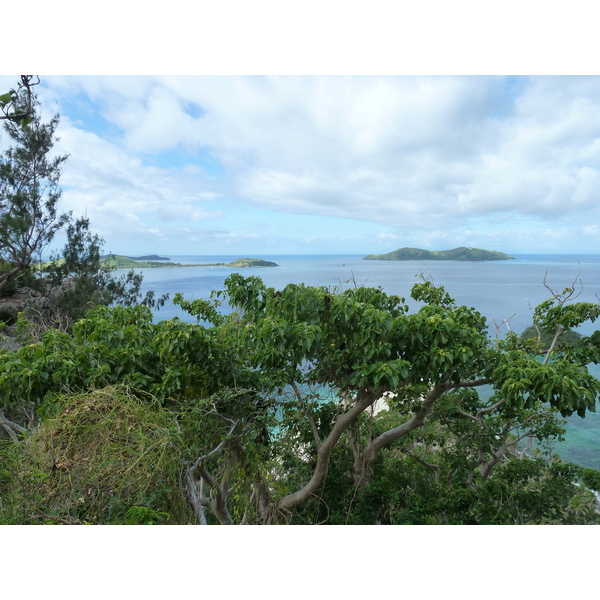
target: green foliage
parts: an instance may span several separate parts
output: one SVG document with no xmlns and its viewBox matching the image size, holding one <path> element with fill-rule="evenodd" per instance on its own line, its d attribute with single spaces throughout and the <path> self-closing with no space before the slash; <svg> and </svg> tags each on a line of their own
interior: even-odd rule
<svg viewBox="0 0 600 600">
<path fill-rule="evenodd" d="M 544 353 L 548 351 L 556 333 L 548 330 L 539 332 L 533 325 L 528 327 L 521 333 L 520 338 L 523 341 L 533 340 L 538 344 L 539 352 Z M 561 333 L 559 337 L 559 341 L 561 345 L 567 345 L 577 348 L 581 342 L 582 335 L 577 332 L 570 330 L 566 330 Z"/>
<path fill-rule="evenodd" d="M 271 261 L 267 261 L 259 259 L 245 258 L 240 258 L 226 264 L 225 266 L 236 268 L 266 267 L 275 267 L 279 265 Z"/>
<path fill-rule="evenodd" d="M 0 160 L 0 261 L 11 266 L 0 275 L 0 293 L 24 271 L 28 270 L 36 255 L 40 254 L 68 220 L 68 214 L 58 214 L 58 202 L 62 193 L 58 185 L 63 164 L 68 156 L 51 156 L 56 139 L 55 132 L 60 119 L 57 114 L 47 123 L 42 123 L 38 115 L 33 113 L 31 123 L 26 127 L 22 127 L 10 120 L 6 121 L 5 128 L 12 142 Z M 33 110 L 37 109 L 37 101 L 32 101 Z"/>
<path fill-rule="evenodd" d="M 338 395 L 327 425 L 318 425 L 321 437 L 327 436 L 344 405 L 344 398 L 353 398 L 360 388 L 373 390 L 374 395 L 393 394 L 390 405 L 403 416 L 399 424 L 406 423 L 421 408 L 424 395 L 437 386 L 446 391 L 427 418 L 431 428 L 422 427 L 403 439 L 422 449 L 434 444 L 447 448 L 430 456 L 410 453 L 409 462 L 432 460 L 442 481 L 451 472 L 452 489 L 445 497 L 457 503 L 456 515 L 465 502 L 484 502 L 485 496 L 472 495 L 472 483 L 482 477 L 482 489 L 490 485 L 492 472 L 511 459 L 519 441 L 535 440 L 541 450 L 563 435 L 564 428 L 556 413 L 584 415 L 587 410 L 594 410 L 600 386 L 581 361 L 562 355 L 543 365 L 528 346 L 511 337 L 505 342 L 492 342 L 487 335 L 485 319 L 475 310 L 457 304 L 444 290 L 424 281 L 413 288 L 412 297 L 425 305 L 417 312 L 409 315 L 402 299 L 385 295 L 381 289 L 357 288 L 334 294 L 324 288 L 290 285 L 279 292 L 267 287 L 257 278 L 243 278 L 235 273 L 226 283 L 229 302 L 241 312 L 238 347 L 251 348 L 249 359 L 254 368 L 269 374 L 275 384 L 293 381 L 335 389 Z M 295 408 L 289 402 L 282 406 L 287 438 L 303 439 L 310 445 L 310 433 L 284 416 Z M 556 512 L 536 513 L 531 517 L 505 514 L 503 523 L 560 518 Z M 594 317 L 594 310 L 588 306 L 573 309 L 581 320 Z M 483 384 L 492 385 L 493 393 L 484 399 L 474 389 Z M 569 487 L 553 506 L 555 510 L 572 491 Z M 325 500 L 325 490 L 321 499 L 330 512 L 333 499 Z M 561 484 L 540 471 L 539 478 Z M 434 511 L 421 522 L 435 522 Z M 322 513 L 310 518 L 315 523 L 325 518 Z M 459 393 L 463 385 L 473 389 Z M 304 464 L 305 477 L 311 469 Z M 331 486 L 331 470 L 326 483 Z M 356 488 L 352 494 L 363 497 Z M 443 497 L 430 489 L 434 497 Z M 345 459 L 346 471 L 351 460 Z"/>
<path fill-rule="evenodd" d="M 55 416 L 45 421 L 38 432 L 31 435 L 20 445 L 18 454 L 13 451 L 8 468 L 4 471 L 1 491 L 4 507 L 1 513 L 3 522 L 36 523 L 140 524 L 188 522 L 193 518 L 179 485 L 182 466 L 181 445 L 175 416 L 147 397 L 142 401 L 134 397 L 126 388 L 112 387 L 83 394 L 61 397 Z"/>
<path fill-rule="evenodd" d="M 182 265 L 168 261 L 156 261 L 138 260 L 123 256 L 112 254 L 102 259 L 102 261 L 110 270 L 121 269 L 161 268 L 176 267 L 180 267 Z"/>
<path fill-rule="evenodd" d="M 580 474 L 581 480 L 588 488 L 597 492 L 600 492 L 600 471 L 594 469 L 588 468 L 582 468 Z"/>
<path fill-rule="evenodd" d="M 563 416 L 568 416 L 575 412 L 581 417 L 585 416 L 586 411 L 595 411 L 596 401 L 600 392 L 600 383 L 589 372 L 585 365 L 577 364 L 563 357 L 546 364 L 540 363 L 536 358 L 521 351 L 514 350 L 502 354 L 498 365 L 494 372 L 495 387 L 512 406 L 530 408 L 537 402 L 547 403 L 560 411 Z"/>
<path fill-rule="evenodd" d="M 191 324 L 175 319 L 154 324 L 151 309 L 142 305 L 127 307 L 118 305 L 113 307 L 100 306 L 88 312 L 87 317 L 74 325 L 70 334 L 53 329 L 47 330 L 40 342 L 26 345 L 13 352 L 6 352 L 0 367 L 0 392 L 4 406 L 36 412 L 42 405 L 51 406 L 54 397 L 68 390 L 84 390 L 120 383 L 156 396 L 161 401 L 207 396 L 236 383 L 257 385 L 259 374 L 241 365 L 236 370 L 236 364 L 239 360 L 222 331 Z"/>
<path fill-rule="evenodd" d="M 536 344 L 512 334 L 504 340 L 490 340 L 485 319 L 474 309 L 459 305 L 444 291 L 426 280 L 414 286 L 411 296 L 423 305 L 411 314 L 403 298 L 364 286 L 341 290 L 292 284 L 279 291 L 266 286 L 259 277 L 229 276 L 223 292 L 214 292 L 210 298 L 188 301 L 178 294 L 174 301 L 199 320 L 196 325 L 175 319 L 154 324 L 148 306 L 95 307 L 68 332 L 48 331 L 41 341 L 4 354 L 0 367 L 0 393 L 11 414 L 38 414 L 44 427 L 64 412 L 65 391 L 81 392 L 116 385 L 130 386 L 129 398 L 164 416 L 166 406 L 177 408 L 179 467 L 185 469 L 182 486 L 205 496 L 195 507 L 196 515 L 205 510 L 207 522 L 372 523 L 596 523 L 594 498 L 580 483 L 597 485 L 592 473 L 552 460 L 552 443 L 564 435 L 563 415 L 594 410 L 600 384 L 585 367 L 600 345 L 598 337 L 581 338 L 578 348 L 554 345 L 549 361 L 541 361 Z M 110 522 L 170 522 L 179 518 L 170 506 L 153 504 L 146 496 L 113 505 Z M 29 456 L 31 480 L 42 486 L 46 471 Z M 384 396 L 389 410 L 372 415 L 371 404 Z M 595 316 L 588 306 L 573 310 L 581 318 Z M 226 315 L 219 309 L 225 300 L 234 310 Z M 310 489 L 297 504 L 284 502 Z"/>
<path fill-rule="evenodd" d="M 25 79 L 23 84 L 27 92 L 27 107 L 22 107 L 32 122 L 24 128 L 11 117 L 4 125 L 13 143 L 0 160 L 0 295 L 11 295 L 20 287 L 26 285 L 50 294 L 53 288 L 69 279 L 71 284 L 61 298 L 57 310 L 62 316 L 62 321 L 82 318 L 91 306 L 115 304 L 132 305 L 140 302 L 159 307 L 165 302 L 166 296 L 157 300 L 151 291 L 143 299 L 140 290 L 143 275 L 132 271 L 118 278 L 111 275 L 109 266 L 103 263 L 99 254 L 104 241 L 91 232 L 88 219 L 83 217 L 72 221 L 70 214 L 58 214 L 58 205 L 61 195 L 59 182 L 66 155 L 58 156 L 52 155 L 60 116 L 56 115 L 47 123 L 43 123 L 37 113 L 39 106 L 37 98 L 31 92 L 31 79 Z M 66 228 L 67 240 L 60 259 L 56 258 L 40 266 L 35 263 L 61 228 Z M 13 99 L 13 105 L 17 107 L 18 101 Z"/>
<path fill-rule="evenodd" d="M 169 513 L 161 512 L 145 506 L 131 506 L 126 510 L 124 524 L 129 525 L 150 525 L 159 524 L 168 520 L 170 516 Z"/>
<path fill-rule="evenodd" d="M 21 75 L 20 80 L 16 89 L 13 88 L 0 96 L 0 119 L 5 120 L 18 125 L 22 128 L 28 127 L 32 121 L 34 108 L 34 96 L 31 88 L 40 83 L 39 77 L 31 75 Z"/>
<path fill-rule="evenodd" d="M 7 279 L 4 280 L 5 283 L 0 291 L 0 297 L 12 297 L 21 287 L 27 287 L 40 292 L 44 291 L 43 284 L 33 271 L 26 269 L 22 270 L 14 279 L 10 274 L 15 269 L 13 264 L 6 262 L 0 262 L 0 279 L 7 274 Z"/>
<path fill-rule="evenodd" d="M 600 305 L 586 302 L 579 302 L 572 304 L 564 304 L 559 298 L 555 297 L 542 302 L 534 311 L 534 319 L 536 324 L 544 331 L 554 331 L 559 327 L 565 331 L 578 326 L 588 321 L 593 323 L 600 315 Z M 571 289 L 566 289 L 564 293 L 569 293 Z"/>
<path fill-rule="evenodd" d="M 477 477 L 468 484 L 455 477 L 446 477 L 452 472 L 448 466 L 440 476 L 434 469 L 403 454 L 401 450 L 387 450 L 380 455 L 373 467 L 373 476 L 364 490 L 357 490 L 347 472 L 347 464 L 353 460 L 349 448 L 343 445 L 334 453 L 325 488 L 295 513 L 293 523 L 302 524 L 326 523 L 331 524 L 432 525 L 473 525 L 488 524 L 505 525 L 528 524 L 600 524 L 597 503 L 591 493 L 577 484 L 577 467 L 559 462 L 548 463 L 540 458 L 511 458 L 498 466 L 493 476 L 484 481 Z M 430 460 L 435 460 L 432 455 L 440 449 L 430 451 Z M 305 478 L 310 466 L 305 464 Z"/>
<path fill-rule="evenodd" d="M 90 307 L 101 305 L 108 306 L 117 303 L 126 306 L 131 306 L 139 303 L 154 307 L 161 307 L 169 296 L 167 295 L 155 301 L 153 292 L 148 292 L 143 299 L 140 290 L 143 276 L 133 270 L 118 278 L 111 275 L 112 265 L 101 258 L 101 250 L 104 242 L 98 235 L 91 232 L 89 219 L 82 217 L 73 222 L 69 222 L 66 227 L 67 241 L 61 253 L 61 258 L 52 260 L 45 265 L 44 272 L 46 276 L 53 285 L 57 285 L 66 280 L 72 279 L 73 284 L 62 297 L 59 308 L 73 320 L 83 318 Z"/>
</svg>

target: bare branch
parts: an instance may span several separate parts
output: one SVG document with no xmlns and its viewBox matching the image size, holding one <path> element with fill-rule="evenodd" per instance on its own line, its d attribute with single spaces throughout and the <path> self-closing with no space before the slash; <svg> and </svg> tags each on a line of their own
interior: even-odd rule
<svg viewBox="0 0 600 600">
<path fill-rule="evenodd" d="M 8 425 L 6 423 L 2 422 L 3 423 L 0 423 L 4 428 L 10 437 L 13 442 L 17 442 L 19 441 L 17 436 L 13 429 Z"/>
<path fill-rule="evenodd" d="M 243 525 L 247 524 L 248 510 L 250 506 L 252 506 L 256 496 L 256 489 L 253 489 L 252 493 L 249 500 L 245 510 L 240 524 Z"/>
<path fill-rule="evenodd" d="M 560 293 L 555 291 L 548 285 L 547 280 L 548 272 L 545 273 L 543 283 L 546 288 L 558 302 L 561 306 L 570 301 L 577 299 L 581 294 L 583 290 L 583 283 L 580 277 L 581 273 L 581 266 L 578 262 L 578 271 L 570 287 L 565 289 Z M 579 283 L 579 290 L 575 295 L 575 289 Z"/>
<path fill-rule="evenodd" d="M 37 515 L 41 516 L 52 521 L 56 521 L 62 524 L 67 525 L 72 525 L 81 524 L 81 521 L 79 519 L 72 517 L 60 517 L 56 515 L 49 515 L 41 511 L 37 511 Z"/>
<path fill-rule="evenodd" d="M 506 403 L 507 399 L 503 398 L 494 404 L 488 407 L 485 407 L 481 409 L 476 413 L 475 417 L 478 421 L 482 415 L 489 413 Z"/>
<path fill-rule="evenodd" d="M 476 416 L 472 415 L 469 413 L 460 408 L 457 408 L 456 411 L 459 415 L 463 417 L 477 422 L 477 420 Z"/>
<path fill-rule="evenodd" d="M 373 440 L 365 449 L 363 453 L 363 460 L 365 467 L 372 461 L 378 451 L 382 448 L 390 444 L 394 441 L 402 437 L 407 435 L 414 430 L 423 425 L 426 417 L 432 409 L 436 401 L 447 391 L 453 387 L 453 384 L 441 383 L 433 387 L 426 396 L 420 410 L 415 413 L 411 418 L 401 425 L 385 432 Z"/>
<path fill-rule="evenodd" d="M 476 380 L 461 382 L 458 383 L 444 384 L 450 386 L 448 389 L 477 387 L 493 383 L 493 379 L 489 378 L 484 378 Z"/>
<path fill-rule="evenodd" d="M 500 327 L 501 329 L 502 325 L 506 325 L 507 329 L 509 332 L 511 331 L 509 326 L 508 323 L 517 313 L 515 312 L 514 314 L 509 317 L 502 320 L 499 324 L 494 320 L 494 323 L 496 327 L 496 339 L 499 339 Z"/>
<path fill-rule="evenodd" d="M 203 507 L 203 483 L 199 494 L 196 482 L 193 475 L 196 470 L 200 471 L 201 480 L 207 483 L 215 493 L 213 500 L 212 507 L 214 513 L 222 524 L 232 524 L 233 522 L 227 508 L 227 499 L 228 491 L 226 481 L 220 486 L 218 482 L 209 472 L 204 464 L 205 461 L 219 452 L 223 447 L 233 433 L 239 421 L 235 421 L 225 438 L 211 451 L 199 457 L 194 464 L 186 468 L 186 476 L 188 492 L 197 517 L 200 524 L 206 523 Z"/>
<path fill-rule="evenodd" d="M 235 421 L 232 426 L 227 435 L 218 445 L 218 446 L 208 453 L 199 457 L 196 461 L 193 466 L 190 467 L 190 471 L 193 473 L 199 466 L 203 462 L 220 451 L 229 438 L 233 433 L 239 421 Z"/>
</svg>

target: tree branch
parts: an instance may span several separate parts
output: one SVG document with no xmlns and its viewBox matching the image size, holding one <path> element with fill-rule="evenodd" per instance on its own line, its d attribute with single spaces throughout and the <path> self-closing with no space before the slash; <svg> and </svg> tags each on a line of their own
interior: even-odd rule
<svg viewBox="0 0 600 600">
<path fill-rule="evenodd" d="M 197 520 L 200 525 L 206 525 L 207 523 L 204 511 L 204 507 L 202 504 L 202 490 L 204 483 L 203 479 L 200 480 L 200 492 L 198 489 L 198 482 L 194 479 L 190 468 L 186 468 L 186 472 L 187 490 L 196 515 Z"/>
<path fill-rule="evenodd" d="M 233 524 L 233 522 L 227 508 L 227 498 L 228 492 L 226 482 L 221 486 L 205 467 L 204 462 L 221 450 L 237 426 L 238 421 L 234 421 L 232 426 L 227 435 L 212 451 L 199 457 L 193 465 L 187 467 L 186 471 L 187 487 L 197 517 L 200 524 L 207 524 L 203 510 L 202 497 L 199 497 L 195 482 L 193 475 L 195 470 L 199 471 L 202 479 L 215 493 L 213 500 L 212 507 L 213 511 L 221 524 Z"/>
<path fill-rule="evenodd" d="M 198 467 L 201 476 L 204 480 L 214 492 L 214 495 L 212 505 L 212 509 L 219 522 L 224 525 L 232 525 L 233 523 L 232 519 L 227 507 L 227 500 L 228 490 L 226 484 L 220 485 L 213 476 L 209 473 L 204 464 L 200 464 Z"/>
<path fill-rule="evenodd" d="M 542 364 L 547 364 L 549 360 L 559 338 L 562 334 L 564 332 L 564 328 L 560 325 L 558 325 L 553 339 L 549 348 L 546 353 L 546 355 Z"/>
<path fill-rule="evenodd" d="M 313 417 L 310 411 L 305 408 L 305 414 L 307 418 L 313 434 L 317 448 L 321 446 L 322 442 L 315 422 Z M 292 387 L 295 395 L 299 402 L 304 406 L 304 400 L 296 383 L 292 381 Z"/>
<path fill-rule="evenodd" d="M 457 383 L 444 382 L 436 384 L 429 392 L 425 398 L 421 407 L 411 418 L 401 425 L 385 432 L 372 441 L 364 450 L 362 460 L 354 465 L 360 465 L 360 470 L 355 472 L 355 480 L 363 485 L 366 481 L 366 469 L 380 450 L 398 439 L 407 435 L 424 424 L 426 417 L 431 411 L 437 400 L 446 392 L 452 389 L 459 388 L 475 387 L 491 383 L 494 380 L 487 378 L 482 379 Z"/>
<path fill-rule="evenodd" d="M 17 90 L 10 90 L 13 97 L 12 101 L 4 104 L 1 108 L 3 114 L 0 116 L 0 120 L 7 120 L 17 122 L 31 116 L 32 112 L 32 87 L 39 84 L 40 82 L 39 76 L 27 75 L 21 75 L 21 77 Z M 11 107 L 15 106 L 19 98 L 22 88 L 25 88 L 26 99 L 24 108 L 17 111 L 10 112 Z M 34 81 L 34 76 L 38 80 Z"/>
<path fill-rule="evenodd" d="M 410 457 L 427 467 L 432 469 L 436 471 L 435 479 L 438 483 L 441 472 L 441 468 L 438 465 L 430 463 L 406 450 L 402 450 L 403 454 Z"/>
<path fill-rule="evenodd" d="M 224 445 L 232 434 L 236 427 L 239 421 L 235 421 L 232 426 L 227 435 L 218 445 L 218 446 L 208 453 L 199 457 L 196 461 L 193 466 L 190 467 L 190 471 L 192 472 L 198 468 L 200 464 L 205 461 L 212 456 L 219 452 Z"/>
<path fill-rule="evenodd" d="M 352 425 L 359 415 L 376 401 L 378 396 L 372 388 L 362 388 L 357 395 L 357 401 L 348 412 L 338 416 L 330 433 L 318 449 L 317 456 L 317 462 L 312 476 L 308 483 L 301 489 L 282 498 L 277 505 L 281 509 L 290 509 L 301 504 L 314 494 L 322 485 L 328 470 L 332 450 L 343 433 Z"/>
<path fill-rule="evenodd" d="M 28 434 L 29 432 L 27 429 L 18 424 L 11 421 L 4 416 L 3 410 L 0 409 L 0 424 L 3 425 L 13 441 L 18 441 L 18 438 L 15 433 L 15 430 L 20 433 L 24 435 Z"/>
</svg>

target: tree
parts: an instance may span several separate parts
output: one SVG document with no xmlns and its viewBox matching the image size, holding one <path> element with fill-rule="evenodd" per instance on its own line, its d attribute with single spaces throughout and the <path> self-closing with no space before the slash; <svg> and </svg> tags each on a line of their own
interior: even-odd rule
<svg viewBox="0 0 600 600">
<path fill-rule="evenodd" d="M 48 123 L 42 123 L 39 113 L 39 102 L 30 87 L 37 84 L 30 76 L 23 76 L 18 92 L 11 90 L 11 103 L 3 105 L 4 112 L 10 116 L 5 125 L 13 143 L 0 161 L 0 294 L 11 292 L 17 279 L 23 280 L 28 274 L 27 284 L 31 285 L 34 275 L 38 276 L 37 285 L 48 297 L 60 286 L 58 305 L 47 309 L 43 314 L 38 310 L 32 318 L 43 328 L 49 323 L 56 324 L 72 323 L 83 316 L 91 306 L 118 303 L 130 306 L 139 302 L 159 307 L 166 301 L 167 295 L 155 300 L 152 290 L 143 297 L 140 291 L 143 276 L 133 270 L 118 278 L 112 275 L 108 264 L 102 260 L 100 253 L 104 241 L 91 231 L 89 219 L 83 217 L 73 220 L 70 213 L 58 214 L 58 203 L 61 196 L 59 182 L 66 155 L 52 156 L 53 147 L 57 140 L 55 133 L 59 123 L 59 116 L 55 115 Z M 56 255 L 39 270 L 32 274 L 33 258 L 39 258 L 58 232 L 64 228 L 67 236 L 67 241 L 62 251 L 62 256 Z M 68 279 L 70 286 L 62 286 Z"/>
<path fill-rule="evenodd" d="M 547 352 L 551 345 L 554 338 L 555 332 L 549 331 L 541 331 L 533 325 L 532 325 L 523 330 L 520 336 L 522 341 L 533 340 L 539 344 L 541 353 Z M 567 344 L 574 346 L 578 345 L 582 335 L 577 332 L 570 330 L 561 333 L 559 337 L 560 343 Z"/>
<path fill-rule="evenodd" d="M 29 270 L 35 256 L 40 255 L 61 228 L 68 222 L 69 214 L 58 214 L 58 202 L 62 193 L 58 185 L 66 155 L 52 156 L 52 150 L 57 140 L 55 133 L 60 117 L 56 115 L 47 123 L 42 123 L 39 115 L 34 112 L 31 117 L 31 121 L 25 128 L 10 120 L 6 120 L 5 127 L 13 143 L 0 160 L 0 260 L 2 267 L 0 274 L 0 294 L 22 273 Z M 34 96 L 28 100 L 35 111 L 40 104 Z M 22 107 L 17 98 L 15 111 L 30 110 L 27 106 Z"/>
<path fill-rule="evenodd" d="M 117 303 L 127 307 L 139 303 L 158 308 L 162 307 L 168 298 L 168 293 L 155 300 L 153 291 L 148 291 L 143 298 L 140 290 L 143 279 L 143 275 L 132 270 L 118 278 L 112 275 L 110 262 L 102 259 L 101 252 L 104 242 L 99 235 L 92 232 L 90 228 L 90 220 L 86 217 L 80 217 L 74 221 L 70 219 L 66 226 L 67 241 L 61 252 L 51 258 L 44 268 L 44 272 L 51 286 L 57 286 L 70 279 L 74 284 L 63 295 L 57 308 L 62 314 L 67 315 L 70 321 L 75 321 L 83 317 L 90 308 L 101 305 L 106 306 Z"/>
<path fill-rule="evenodd" d="M 265 374 L 263 392 L 292 387 L 296 401 L 273 401 L 273 409 L 281 415 L 280 431 L 286 431 L 285 442 L 303 440 L 294 451 L 310 456 L 310 476 L 296 488 L 274 494 L 271 475 L 255 479 L 253 494 L 264 522 L 276 521 L 321 493 L 335 451 L 344 436 L 352 451 L 352 479 L 356 494 L 367 488 L 377 456 L 391 446 L 413 438 L 444 409 L 454 452 L 462 462 L 450 469 L 452 479 L 458 473 L 467 487 L 486 480 L 521 439 L 532 438 L 543 440 L 561 434 L 554 413 L 585 415 L 585 410 L 594 410 L 600 383 L 588 373 L 586 364 L 599 361 L 598 340 L 587 338 L 569 354 L 559 354 L 555 345 L 541 364 L 534 352 L 514 335 L 493 343 L 488 339 L 485 320 L 476 310 L 456 305 L 447 293 L 426 281 L 413 287 L 412 297 L 425 304 L 417 313 L 409 314 L 402 298 L 386 295 L 381 289 L 357 288 L 334 294 L 325 288 L 290 285 L 280 292 L 266 287 L 260 280 L 233 274 L 227 282 L 227 299 L 240 313 L 235 345 L 249 367 Z M 567 295 L 556 294 L 537 309 L 536 320 L 548 327 L 572 327 L 600 316 L 600 306 L 587 303 L 566 304 Z M 377 401 L 387 396 L 389 405 L 402 417 L 398 423 L 374 436 L 365 434 L 373 425 L 369 413 Z M 311 386 L 333 391 L 328 419 L 317 423 L 316 412 L 323 416 L 322 401 L 316 402 Z M 204 459 L 203 480 L 225 504 L 226 488 L 211 475 Z M 181 303 L 193 314 L 210 319 L 204 303 Z M 411 456 L 441 474 L 441 467 L 412 451 Z M 494 390 L 486 399 L 474 392 L 485 385 Z M 301 437 L 302 423 L 312 431 L 312 441 Z M 232 414 L 223 413 L 223 418 L 236 423 Z M 225 474 L 230 470 L 225 466 L 216 466 Z M 440 461 L 446 453 L 435 454 Z M 225 464 L 235 457 L 224 457 Z"/>
<path fill-rule="evenodd" d="M 583 286 L 578 273 L 571 285 L 560 293 L 553 289 L 546 283 L 547 273 L 544 279 L 544 285 L 552 297 L 534 311 L 534 323 L 522 332 L 521 337 L 523 341 L 531 340 L 532 348 L 537 348 L 537 353 L 546 355 L 545 362 L 558 350 L 558 344 L 574 347 L 578 346 L 582 338 L 581 334 L 572 330 L 573 326 L 577 328 L 580 324 L 576 317 L 573 325 L 569 325 L 571 312 L 577 307 L 585 312 L 587 305 L 581 302 L 575 307 L 570 307 L 565 310 L 564 306 L 575 301 L 581 293 Z M 554 302 L 558 307 L 553 311 L 560 313 L 552 318 L 550 313 L 546 314 L 545 310 Z M 596 317 L 590 316 L 590 320 L 594 321 Z M 561 315 L 561 319 L 556 318 Z"/>
<path fill-rule="evenodd" d="M 0 95 L 0 120 L 6 120 L 19 124 L 24 128 L 28 126 L 32 119 L 35 103 L 32 88 L 40 83 L 39 77 L 31 75 L 21 75 L 21 77 L 16 90 L 11 88 L 7 93 Z"/>
<path fill-rule="evenodd" d="M 98 307 L 73 327 L 73 335 L 49 330 L 41 342 L 5 354 L 0 365 L 0 393 L 12 423 L 18 411 L 41 416 L 52 410 L 58 394 L 71 389 L 93 389 L 123 383 L 142 399 L 150 394 L 177 413 L 185 454 L 183 480 L 199 523 L 395 522 L 478 523 L 592 522 L 596 517 L 574 466 L 548 462 L 550 444 L 565 431 L 559 417 L 594 409 L 600 386 L 585 365 L 600 362 L 600 336 L 583 337 L 577 348 L 554 345 L 543 361 L 535 348 L 512 333 L 503 340 L 489 338 L 485 320 L 475 309 L 457 305 L 445 290 L 425 281 L 414 285 L 411 296 L 423 306 L 411 313 L 402 298 L 365 286 L 341 290 L 291 284 L 280 290 L 269 288 L 258 278 L 233 274 L 210 300 L 174 300 L 199 320 L 198 325 L 174 320 L 153 324 L 147 307 Z M 568 294 L 555 294 L 535 311 L 536 322 L 543 327 L 573 327 L 600 317 L 599 305 L 566 302 Z M 218 307 L 225 299 L 235 311 L 224 315 Z"/>
</svg>

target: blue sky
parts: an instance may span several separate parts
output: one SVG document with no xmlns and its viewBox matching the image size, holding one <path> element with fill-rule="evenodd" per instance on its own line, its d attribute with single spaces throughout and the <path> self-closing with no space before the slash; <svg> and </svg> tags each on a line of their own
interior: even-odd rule
<svg viewBox="0 0 600 600">
<path fill-rule="evenodd" d="M 249 76 L 43 76 L 38 92 L 46 114 L 61 113 L 58 151 L 70 154 L 62 178 L 64 209 L 89 216 L 92 226 L 106 241 L 105 249 L 115 253 L 272 255 L 279 254 L 380 254 L 406 245 L 440 250 L 465 245 L 516 253 L 600 253 L 600 78 L 596 76 Z M 2 89 L 13 86 L 18 76 L 1 76 Z"/>
</svg>

